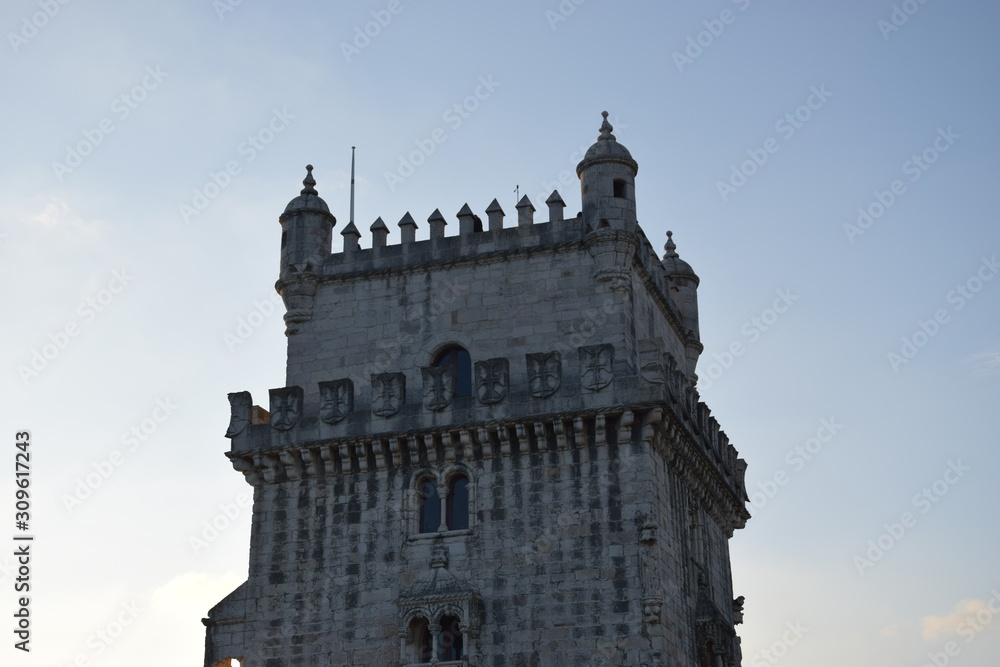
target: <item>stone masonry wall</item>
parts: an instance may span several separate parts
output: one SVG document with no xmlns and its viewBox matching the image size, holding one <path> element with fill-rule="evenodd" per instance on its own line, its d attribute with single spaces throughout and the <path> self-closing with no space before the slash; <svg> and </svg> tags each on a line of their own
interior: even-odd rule
<svg viewBox="0 0 1000 667">
<path fill-rule="evenodd" d="M 441 468 L 425 462 L 413 468 L 264 485 L 256 498 L 248 591 L 253 602 L 247 618 L 248 654 L 261 658 L 247 666 L 400 665 L 396 599 L 402 589 L 428 570 L 433 544 L 440 539 L 448 549 L 448 570 L 478 590 L 485 602 L 481 615 L 482 632 L 476 643 L 481 665 L 650 665 L 653 648 L 679 659 L 678 665 L 690 664 L 692 638 L 689 631 L 694 600 L 689 584 L 686 519 L 677 519 L 665 492 L 681 483 L 654 481 L 657 455 L 641 442 L 618 443 L 616 425 L 611 421 L 609 442 L 600 448 L 590 428 L 585 441 L 560 451 L 553 440 L 529 437 L 509 457 L 453 462 L 472 479 L 472 521 L 467 535 L 417 536 L 414 477 L 421 471 Z M 639 535 L 643 516 L 662 526 L 657 557 L 644 562 Z M 645 624 L 641 600 L 652 593 L 670 600 L 662 624 Z M 660 593 L 651 592 L 642 569 L 662 562 Z"/>
<path fill-rule="evenodd" d="M 231 460 L 255 488 L 249 572 L 242 625 L 244 667 L 398 665 L 416 661 L 400 604 L 414 587 L 441 571 L 473 604 L 466 650 L 480 667 L 637 665 L 692 666 L 711 621 L 718 647 L 730 640 L 732 592 L 727 540 L 745 520 L 742 462 L 679 366 L 687 355 L 680 316 L 651 245 L 636 226 L 631 242 L 609 232 L 601 267 L 582 218 L 332 254 L 323 265 L 312 306 L 289 337 L 286 388 L 272 390 L 269 423 L 254 422 L 249 393 L 232 394 Z M 453 397 L 444 408 L 427 406 L 423 371 L 438 351 L 453 343 L 467 348 L 473 361 L 506 359 L 503 399 L 491 403 L 479 397 Z M 418 535 L 418 482 L 424 474 L 441 480 L 459 469 L 470 479 L 470 529 Z M 392 412 L 377 413 L 371 377 L 383 373 L 405 374 L 405 400 Z M 533 390 L 527 354 L 560 352 L 558 386 L 549 394 Z M 232 601 L 212 609 L 208 651 L 236 651 L 235 635 L 219 621 L 238 614 Z M 353 382 L 346 414 L 330 417 L 330 398 L 321 394 L 320 385 L 343 379 Z M 594 346 L 609 364 L 596 384 L 586 369 Z M 620 268 L 606 261 L 619 247 L 635 248 Z"/>
<path fill-rule="evenodd" d="M 451 342 L 464 346 L 475 361 L 501 356 L 511 359 L 511 384 L 526 381 L 525 373 L 514 360 L 523 360 L 525 354 L 562 350 L 564 359 L 572 360 L 579 346 L 608 343 L 617 346 L 616 374 L 636 374 L 635 340 L 651 336 L 662 339 L 665 350 L 679 360 L 684 358 L 683 343 L 653 303 L 637 271 L 630 296 L 594 280 L 594 261 L 582 247 L 583 222 L 580 218 L 476 234 L 473 242 L 464 237 L 449 237 L 331 256 L 318 289 L 311 321 L 302 326 L 301 332 L 289 337 L 286 384 L 305 388 L 305 413 L 318 411 L 318 382 L 351 376 L 358 390 L 358 404 L 370 404 L 370 374 L 396 371 L 405 373 L 411 402 L 421 386 L 420 368 L 432 363 L 434 353 Z"/>
</svg>

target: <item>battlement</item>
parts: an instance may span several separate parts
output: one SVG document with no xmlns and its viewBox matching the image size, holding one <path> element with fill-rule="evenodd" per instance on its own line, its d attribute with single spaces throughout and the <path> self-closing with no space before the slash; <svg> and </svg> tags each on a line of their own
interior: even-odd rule
<svg viewBox="0 0 1000 667">
<path fill-rule="evenodd" d="M 565 201 L 557 189 L 546 199 L 548 221 L 535 223 L 535 206 L 526 195 L 516 203 L 516 225 L 504 226 L 506 214 L 496 198 L 485 208 L 486 223 L 466 202 L 456 214 L 458 234 L 446 236 L 449 219 L 437 208 L 426 219 L 430 237 L 417 241 L 418 223 L 408 211 L 398 222 L 398 242 L 390 244 L 390 228 L 380 216 L 370 226 L 370 247 L 361 248 L 361 233 L 353 221 L 342 232 L 343 250 L 331 253 L 334 218 L 318 193 L 310 164 L 300 196 L 292 200 L 280 217 L 282 260 L 276 288 L 286 305 L 286 334 L 289 338 L 287 384 L 305 386 L 305 403 L 314 408 L 320 401 L 315 382 L 336 372 L 366 379 L 391 367 L 418 369 L 447 346 L 458 346 L 477 358 L 518 357 L 538 350 L 540 343 L 572 336 L 583 327 L 587 332 L 569 353 L 590 339 L 617 346 L 616 372 L 623 376 L 639 372 L 639 339 L 659 339 L 693 386 L 696 381 L 695 366 L 702 349 L 698 332 L 696 274 L 678 256 L 669 232 L 662 261 L 636 220 L 634 178 L 638 165 L 616 140 L 606 119 L 599 137 L 579 165 L 583 210 L 571 219 L 564 216 Z"/>
<path fill-rule="evenodd" d="M 251 485 L 378 472 L 447 462 L 480 460 L 630 442 L 637 435 L 650 446 L 662 447 L 673 463 L 697 476 L 720 505 L 719 520 L 743 512 L 745 463 L 673 358 L 660 356 L 658 341 L 642 341 L 644 364 L 637 376 L 615 376 L 612 345 L 582 346 L 573 360 L 555 351 L 530 355 L 522 362 L 526 373 L 517 372 L 515 359 L 499 358 L 475 362 L 476 391 L 472 397 L 459 397 L 428 367 L 417 384 L 401 370 L 372 376 L 369 382 L 355 382 L 361 378 L 342 378 L 319 382 L 322 402 L 318 409 L 305 409 L 303 386 L 271 389 L 269 410 L 262 420 L 249 392 L 230 393 L 231 421 L 226 436 L 233 439 L 229 457 Z"/>
<path fill-rule="evenodd" d="M 504 212 L 495 198 L 487 209 L 490 218 L 488 228 L 484 228 L 481 220 L 466 203 L 458 213 L 458 233 L 447 237 L 445 231 L 448 221 L 438 208 L 427 219 L 430 230 L 429 238 L 417 241 L 415 237 L 418 226 L 408 211 L 397 224 L 401 231 L 398 243 L 389 245 L 389 230 L 380 217 L 371 227 L 371 247 L 360 248 L 360 233 L 351 225 L 341 233 L 344 238 L 344 251 L 329 255 L 323 267 L 323 277 L 405 270 L 444 262 L 488 260 L 492 256 L 504 257 L 513 253 L 542 251 L 579 243 L 586 232 L 581 216 L 567 220 L 559 213 L 550 212 L 550 221 L 535 224 L 533 213 L 534 209 L 526 195 L 519 206 L 521 221 L 517 226 L 503 227 Z"/>
<path fill-rule="evenodd" d="M 382 274 L 429 270 L 435 265 L 469 263 L 480 264 L 505 261 L 516 255 L 581 250 L 590 234 L 600 231 L 592 228 L 581 214 L 566 220 L 562 214 L 565 204 L 555 189 L 548 199 L 550 220 L 536 224 L 533 218 L 534 207 L 526 195 L 518 205 L 520 222 L 514 227 L 503 227 L 504 212 L 495 198 L 488 207 L 489 227 L 484 229 L 479 217 L 465 203 L 458 213 L 459 234 L 445 237 L 446 219 L 437 208 L 427 219 L 431 229 L 430 239 L 415 240 L 417 225 L 408 211 L 399 222 L 400 242 L 389 245 L 389 230 L 380 216 L 371 227 L 371 247 L 360 248 L 360 234 L 352 223 L 341 233 L 344 238 L 343 251 L 327 256 L 317 277 L 320 282 L 333 282 L 355 278 L 372 278 Z M 639 273 L 643 282 L 679 336 L 685 336 L 681 314 L 670 296 L 670 277 L 640 225 L 634 224 L 624 231 L 633 237 L 636 248 L 631 264 Z M 285 281 L 279 280 L 277 286 L 280 292 Z"/>
</svg>

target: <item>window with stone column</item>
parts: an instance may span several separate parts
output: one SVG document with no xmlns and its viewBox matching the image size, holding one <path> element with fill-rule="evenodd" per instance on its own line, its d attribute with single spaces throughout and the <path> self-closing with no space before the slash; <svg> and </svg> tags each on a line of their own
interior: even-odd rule
<svg viewBox="0 0 1000 667">
<path fill-rule="evenodd" d="M 454 464 L 446 467 L 443 472 L 427 469 L 418 472 L 414 475 L 410 493 L 413 500 L 411 506 L 414 517 L 410 534 L 411 538 L 425 538 L 444 533 L 466 534 L 472 529 L 473 503 L 472 498 L 473 484 L 471 475 L 464 466 Z"/>
<path fill-rule="evenodd" d="M 436 622 L 430 621 L 424 616 L 416 616 L 410 623 L 408 635 L 404 639 L 404 667 L 417 667 L 434 666 L 441 667 L 466 665 L 468 657 L 465 650 L 465 636 L 460 616 L 453 614 L 447 614 L 440 617 Z"/>
<path fill-rule="evenodd" d="M 425 667 L 429 665 L 440 667 L 463 667 L 475 663 L 477 655 L 476 641 L 480 634 L 480 619 L 483 613 L 481 595 L 464 579 L 448 571 L 448 553 L 443 539 L 439 538 L 430 550 L 429 568 L 412 583 L 402 588 L 396 602 L 399 612 L 400 656 L 404 667 Z"/>
</svg>

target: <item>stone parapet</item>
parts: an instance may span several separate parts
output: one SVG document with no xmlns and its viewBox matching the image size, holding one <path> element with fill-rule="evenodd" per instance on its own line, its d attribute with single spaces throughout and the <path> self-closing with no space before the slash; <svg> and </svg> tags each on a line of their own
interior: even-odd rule
<svg viewBox="0 0 1000 667">
<path fill-rule="evenodd" d="M 425 401 L 408 400 L 402 374 L 385 373 L 385 390 L 398 399 L 391 414 L 378 415 L 380 401 L 367 405 L 353 396 L 353 384 L 347 378 L 323 383 L 329 392 L 318 414 L 302 414 L 301 386 L 271 390 L 270 422 L 262 424 L 247 423 L 235 434 L 231 425 L 232 449 L 227 455 L 252 485 L 320 477 L 344 476 L 459 460 L 482 460 L 541 450 L 557 452 L 593 443 L 599 446 L 633 440 L 646 442 L 697 484 L 706 507 L 729 532 L 742 527 L 749 515 L 744 506 L 747 497 L 744 484 L 745 463 L 682 372 L 668 367 L 660 371 L 645 366 L 641 377 L 589 378 L 598 384 L 608 381 L 593 391 L 580 384 L 538 399 L 539 385 L 506 388 L 502 402 L 484 402 L 481 395 L 452 399 L 446 408 L 430 408 Z M 233 423 L 241 422 L 237 410 L 245 411 L 250 400 L 247 391 L 236 395 L 244 399 L 233 406 Z"/>
</svg>

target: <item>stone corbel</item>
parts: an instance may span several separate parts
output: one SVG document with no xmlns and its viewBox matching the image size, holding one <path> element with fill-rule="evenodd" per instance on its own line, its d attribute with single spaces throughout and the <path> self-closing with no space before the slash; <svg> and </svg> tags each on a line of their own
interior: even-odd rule
<svg viewBox="0 0 1000 667">
<path fill-rule="evenodd" d="M 596 266 L 594 277 L 600 282 L 609 282 L 612 290 L 621 291 L 627 291 L 631 285 L 631 272 L 634 255 L 638 247 L 638 242 L 634 234 L 624 231 L 611 228 L 600 228 L 587 235 L 584 240 L 585 246 L 595 262 Z"/>
<path fill-rule="evenodd" d="M 295 335 L 301 331 L 301 325 L 311 321 L 318 281 L 318 276 L 311 272 L 289 273 L 277 281 L 275 288 L 281 296 L 286 307 L 284 318 L 286 325 L 285 336 Z"/>
</svg>

